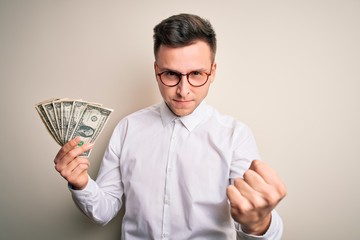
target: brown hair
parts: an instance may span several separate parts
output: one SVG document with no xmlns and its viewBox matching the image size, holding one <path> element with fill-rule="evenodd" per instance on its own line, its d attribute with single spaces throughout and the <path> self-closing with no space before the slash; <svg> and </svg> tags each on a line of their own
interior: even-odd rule
<svg viewBox="0 0 360 240">
<path fill-rule="evenodd" d="M 181 47 L 190 45 L 199 40 L 206 42 L 209 46 L 211 50 L 212 54 L 212 60 L 214 60 L 216 51 L 216 35 L 214 30 L 211 24 L 208 20 L 202 18 L 196 15 L 190 14 L 180 14 L 178 15 L 174 15 L 162 21 L 154 27 L 154 54 L 156 59 L 156 55 L 161 45 L 172 47 Z"/>
</svg>

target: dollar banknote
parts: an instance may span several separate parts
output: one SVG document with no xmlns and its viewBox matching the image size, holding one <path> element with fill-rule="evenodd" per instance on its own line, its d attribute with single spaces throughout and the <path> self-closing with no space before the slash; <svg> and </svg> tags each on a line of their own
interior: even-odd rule
<svg viewBox="0 0 360 240">
<path fill-rule="evenodd" d="M 46 128 L 55 141 L 61 146 L 76 137 L 80 137 L 81 140 L 78 146 L 80 146 L 86 143 L 94 143 L 104 128 L 113 110 L 109 108 L 105 107 L 98 103 L 85 101 L 81 99 L 57 98 L 52 98 L 35 104 L 35 108 L 37 111 Z M 87 151 L 80 156 L 89 157 L 91 152 L 91 151 Z"/>
<path fill-rule="evenodd" d="M 62 108 L 61 106 L 62 112 L 62 116 L 61 114 L 62 119 L 61 121 L 62 125 L 62 127 L 61 125 L 63 135 L 62 138 L 62 142 L 66 142 L 67 141 L 66 137 L 67 131 L 69 124 L 70 119 L 73 105 L 74 101 L 70 99 L 67 99 L 61 102 Z"/>
<path fill-rule="evenodd" d="M 73 134 L 73 132 L 79 121 L 88 103 L 83 101 L 74 101 L 68 124 L 68 127 L 66 131 L 65 141 L 68 142 Z"/>
<path fill-rule="evenodd" d="M 112 111 L 111 109 L 106 108 L 99 106 L 88 104 L 82 114 L 75 128 L 72 132 L 74 132 L 70 138 L 80 137 L 81 139 L 80 144 L 89 143 L 93 143 L 102 130 L 106 123 Z M 87 156 L 90 154 L 90 150 L 81 155 L 83 156 Z"/>
<path fill-rule="evenodd" d="M 44 124 L 48 131 L 54 139 L 59 145 L 63 145 L 62 144 L 56 136 L 54 129 L 51 125 L 50 121 L 45 110 L 43 106 L 43 104 L 51 101 L 58 100 L 56 99 L 50 99 L 39 103 L 35 105 L 35 107 L 39 114 Z"/>
</svg>

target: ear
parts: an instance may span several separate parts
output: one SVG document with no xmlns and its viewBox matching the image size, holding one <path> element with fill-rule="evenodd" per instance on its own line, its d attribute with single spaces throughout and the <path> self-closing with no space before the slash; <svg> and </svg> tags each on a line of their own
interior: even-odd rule
<svg viewBox="0 0 360 240">
<path fill-rule="evenodd" d="M 211 83 L 215 80 L 216 72 L 217 65 L 215 61 L 212 66 L 211 71 L 210 81 Z"/>
<path fill-rule="evenodd" d="M 157 71 L 157 65 L 155 60 L 154 62 L 154 68 L 155 74 Z"/>
<path fill-rule="evenodd" d="M 157 75 L 156 75 L 158 71 L 158 67 L 155 60 L 154 65 L 154 71 L 156 82 L 157 80 Z"/>
</svg>

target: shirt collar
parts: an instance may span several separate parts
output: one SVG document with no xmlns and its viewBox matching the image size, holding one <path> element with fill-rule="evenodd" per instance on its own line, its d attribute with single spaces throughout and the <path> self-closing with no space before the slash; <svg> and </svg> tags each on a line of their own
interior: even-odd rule
<svg viewBox="0 0 360 240">
<path fill-rule="evenodd" d="M 204 119 L 210 114 L 209 112 L 210 110 L 208 106 L 205 102 L 206 101 L 202 101 L 196 109 L 190 114 L 186 116 L 180 117 L 176 116 L 163 101 L 160 107 L 160 111 L 163 124 L 165 126 L 171 122 L 176 119 L 179 119 L 182 123 L 187 129 L 190 132 Z"/>
</svg>

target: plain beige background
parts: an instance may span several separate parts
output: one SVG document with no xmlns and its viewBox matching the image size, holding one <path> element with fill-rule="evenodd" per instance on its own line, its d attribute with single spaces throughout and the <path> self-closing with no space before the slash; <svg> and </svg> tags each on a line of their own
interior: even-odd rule
<svg viewBox="0 0 360 240">
<path fill-rule="evenodd" d="M 284 239 L 359 239 L 360 190 L 359 185 L 360 151 L 360 0 L 322 1 L 241 1 L 237 0 L 219 1 L 126 1 L 62 0 L 54 1 L 0 0 L 0 33 L 1 129 L 0 194 L 0 240 L 38 239 L 114 240 L 120 238 L 121 216 L 116 217 L 107 227 L 99 227 L 83 216 L 73 203 L 65 181 L 54 171 L 53 158 L 59 148 L 47 132 L 35 110 L 34 104 L 51 97 L 70 97 L 99 102 L 114 109 L 114 113 L 92 152 L 90 176 L 96 177 L 100 161 L 113 128 L 118 121 L 127 114 L 160 101 L 153 71 L 152 28 L 161 20 L 171 15 L 183 12 L 199 14 L 211 21 L 218 35 L 217 77 L 206 100 L 209 104 L 247 124 L 253 129 L 263 158 L 277 171 L 288 187 L 288 195 L 277 208 L 283 218 L 285 226 Z"/>
</svg>

